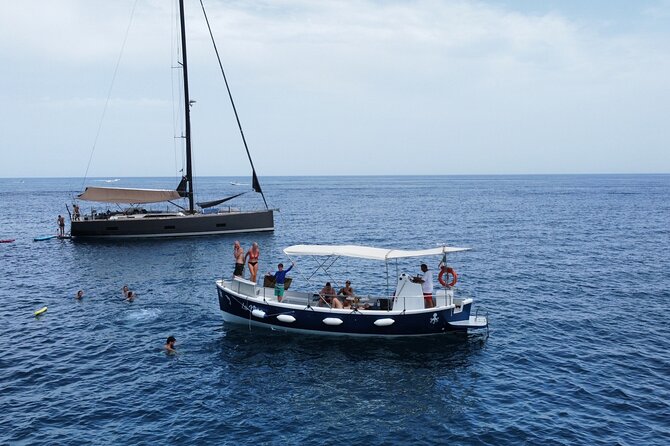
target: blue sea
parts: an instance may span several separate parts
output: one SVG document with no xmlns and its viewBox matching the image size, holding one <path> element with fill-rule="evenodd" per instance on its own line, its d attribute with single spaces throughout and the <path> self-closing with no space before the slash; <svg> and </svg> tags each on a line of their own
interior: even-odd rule
<svg viewBox="0 0 670 446">
<path fill-rule="evenodd" d="M 275 233 L 148 241 L 78 242 L 67 240 L 32 241 L 35 236 L 56 233 L 56 218 L 82 187 L 82 179 L 0 179 L 0 239 L 15 238 L 15 242 L 0 246 L 0 444 L 61 445 L 263 444 L 464 445 L 668 445 L 670 436 L 670 175 L 556 175 L 530 176 L 262 177 L 269 205 L 278 209 Z M 224 325 L 217 302 L 214 280 L 233 274 L 232 244 L 238 238 L 247 249 L 254 240 L 261 246 L 260 273 L 274 270 L 277 262 L 295 260 L 294 288 L 309 287 L 310 259 L 288 259 L 281 249 L 296 243 L 358 244 L 397 248 L 430 248 L 442 243 L 473 248 L 448 259 L 459 274 L 458 292 L 473 297 L 480 312 L 489 312 L 490 332 L 406 341 L 318 338 Z M 345 261 L 334 268 L 362 294 L 384 282 L 384 264 Z M 196 185 L 200 199 L 214 199 L 250 188 L 248 178 L 201 178 Z M 176 179 L 122 178 L 110 185 L 121 187 L 176 187 Z M 235 203 L 243 208 L 262 206 L 261 198 L 250 192 Z M 168 335 L 177 337 L 177 356 L 167 356 L 161 349 Z M 126 284 L 139 295 L 133 304 L 121 301 L 121 287 Z M 419 260 L 409 259 L 396 268 L 417 273 Z M 82 302 L 72 298 L 80 287 L 86 294 Z M 104 179 L 88 179 L 86 185 L 105 185 Z M 33 312 L 48 305 L 45 315 L 35 319 Z M 433 271 L 440 259 L 430 259 Z"/>
</svg>

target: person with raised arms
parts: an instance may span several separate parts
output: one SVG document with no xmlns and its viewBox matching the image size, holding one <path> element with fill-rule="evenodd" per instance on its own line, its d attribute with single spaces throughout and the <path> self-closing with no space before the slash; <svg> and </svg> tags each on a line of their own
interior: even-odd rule
<svg viewBox="0 0 670 446">
<path fill-rule="evenodd" d="M 292 262 L 291 266 L 286 270 L 283 269 L 283 263 L 278 263 L 278 271 L 274 275 L 275 283 L 275 287 L 274 294 L 277 298 L 278 302 L 281 302 L 283 298 L 285 289 L 284 287 L 286 275 L 294 266 L 294 262 Z"/>
</svg>

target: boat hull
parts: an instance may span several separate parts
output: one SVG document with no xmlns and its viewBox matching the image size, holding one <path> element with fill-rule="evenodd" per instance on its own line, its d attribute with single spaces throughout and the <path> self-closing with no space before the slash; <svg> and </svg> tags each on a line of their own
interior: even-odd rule
<svg viewBox="0 0 670 446">
<path fill-rule="evenodd" d="M 226 323 L 254 326 L 283 331 L 324 335 L 370 337 L 405 337 L 439 335 L 451 332 L 467 332 L 470 318 L 471 303 L 465 305 L 457 311 L 454 307 L 443 307 L 403 313 L 397 311 L 353 310 L 333 310 L 321 307 L 283 304 L 245 296 L 217 284 L 219 305 Z"/>
<path fill-rule="evenodd" d="M 177 237 L 205 235 L 268 231 L 274 231 L 273 209 L 265 211 L 220 213 L 212 214 L 173 215 L 163 216 L 159 214 L 145 214 L 99 219 L 76 220 L 71 222 L 71 237 L 76 238 L 94 238 L 103 239 L 126 238 Z"/>
</svg>

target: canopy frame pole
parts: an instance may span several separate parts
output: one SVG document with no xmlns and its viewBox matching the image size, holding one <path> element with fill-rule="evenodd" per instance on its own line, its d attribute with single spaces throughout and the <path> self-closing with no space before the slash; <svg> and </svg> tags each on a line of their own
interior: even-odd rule
<svg viewBox="0 0 670 446">
<path fill-rule="evenodd" d="M 316 273 L 317 273 L 319 269 L 322 269 L 326 275 L 332 279 L 328 270 L 339 258 L 339 256 L 335 256 L 332 261 L 326 268 L 326 263 L 334 256 L 326 256 L 325 260 L 322 262 L 317 261 L 317 267 L 309 277 L 310 280 Z"/>
<path fill-rule="evenodd" d="M 385 261 L 386 273 L 386 295 L 388 300 L 387 301 L 387 306 L 386 304 L 387 311 L 390 311 L 392 304 L 393 297 L 391 296 L 390 287 L 389 272 L 388 257 Z"/>
</svg>

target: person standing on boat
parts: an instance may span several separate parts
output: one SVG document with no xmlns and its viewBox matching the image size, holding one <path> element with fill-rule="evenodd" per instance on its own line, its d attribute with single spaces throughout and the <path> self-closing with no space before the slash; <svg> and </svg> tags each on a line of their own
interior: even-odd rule
<svg viewBox="0 0 670 446">
<path fill-rule="evenodd" d="M 239 241 L 234 241 L 234 249 L 235 267 L 233 275 L 239 277 L 243 277 L 245 260 L 244 251 Z"/>
<path fill-rule="evenodd" d="M 59 230 L 58 236 L 63 237 L 65 234 L 64 229 L 65 231 L 65 220 L 63 216 L 59 215 L 57 219 Z"/>
<path fill-rule="evenodd" d="M 283 270 L 283 263 L 278 263 L 278 271 L 274 275 L 275 283 L 275 287 L 274 294 L 277 298 L 278 302 L 282 301 L 284 294 L 284 286 L 286 275 L 294 266 L 294 261 L 291 265 L 287 270 Z"/>
<path fill-rule="evenodd" d="M 246 252 L 245 259 L 249 258 L 248 259 L 248 266 L 250 273 L 250 280 L 255 283 L 256 283 L 258 268 L 258 262 L 260 251 L 257 243 L 255 241 L 247 253 Z"/>
<path fill-rule="evenodd" d="M 433 287 L 432 274 L 429 270 L 427 265 L 422 263 L 420 267 L 422 272 L 423 273 L 421 277 L 416 277 L 414 280 L 415 283 L 422 283 L 422 291 L 424 299 L 424 308 L 430 308 L 435 307 L 432 294 L 433 292 Z"/>
</svg>

